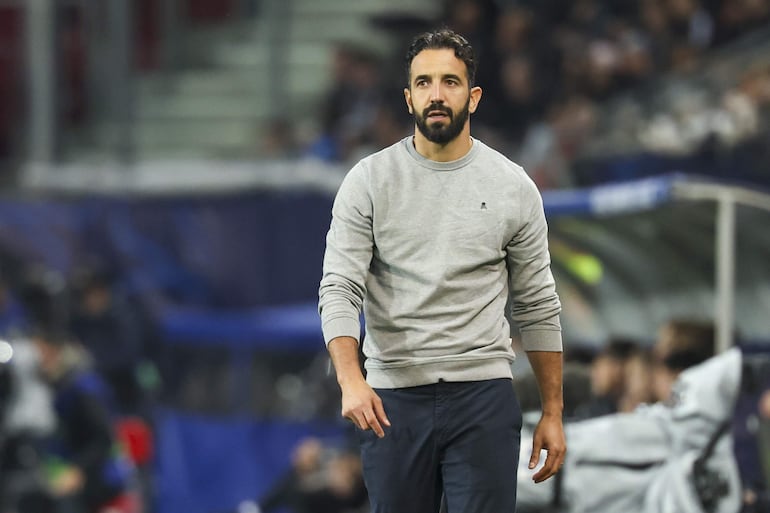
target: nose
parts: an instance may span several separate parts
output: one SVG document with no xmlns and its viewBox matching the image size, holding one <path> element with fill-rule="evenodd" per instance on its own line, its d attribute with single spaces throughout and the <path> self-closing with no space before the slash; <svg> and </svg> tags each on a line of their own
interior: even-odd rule
<svg viewBox="0 0 770 513">
<path fill-rule="evenodd" d="M 431 92 L 430 99 L 431 103 L 443 103 L 443 94 L 441 85 L 438 81 L 431 87 Z"/>
</svg>

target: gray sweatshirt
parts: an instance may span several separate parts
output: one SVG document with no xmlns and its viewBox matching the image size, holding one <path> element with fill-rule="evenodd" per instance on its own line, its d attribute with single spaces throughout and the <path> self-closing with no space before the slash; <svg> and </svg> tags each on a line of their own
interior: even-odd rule
<svg viewBox="0 0 770 513">
<path fill-rule="evenodd" d="M 399 388 L 448 381 L 471 381 L 511 377 L 510 365 L 514 358 L 510 340 L 510 327 L 504 312 L 510 294 L 511 316 L 519 329 L 524 350 L 561 351 L 560 306 L 550 268 L 546 223 L 539 191 L 523 169 L 475 138 L 470 152 L 454 162 L 434 162 L 416 152 L 412 136 L 363 159 L 350 170 L 340 187 L 334 202 L 319 292 L 319 310 L 326 343 L 339 336 L 361 337 L 360 315 L 363 309 L 366 328 L 363 350 L 368 383 L 375 388 Z"/>
</svg>

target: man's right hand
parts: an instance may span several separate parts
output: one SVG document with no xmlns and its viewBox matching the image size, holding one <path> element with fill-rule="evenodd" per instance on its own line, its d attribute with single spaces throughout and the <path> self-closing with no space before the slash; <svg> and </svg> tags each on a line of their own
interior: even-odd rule
<svg viewBox="0 0 770 513">
<path fill-rule="evenodd" d="M 341 336 L 329 341 L 328 348 L 342 393 L 342 416 L 352 421 L 359 429 L 366 430 L 372 429 L 379 438 L 384 437 L 383 425 L 390 427 L 390 422 L 386 415 L 380 398 L 365 380 L 361 369 L 358 351 L 358 341 L 351 337 Z"/>
<path fill-rule="evenodd" d="M 342 392 L 342 416 L 352 421 L 359 429 L 366 430 L 372 429 L 377 436 L 381 438 L 385 436 L 383 425 L 390 427 L 390 422 L 385 413 L 381 399 L 367 383 L 362 378 L 349 382 L 340 384 Z"/>
</svg>

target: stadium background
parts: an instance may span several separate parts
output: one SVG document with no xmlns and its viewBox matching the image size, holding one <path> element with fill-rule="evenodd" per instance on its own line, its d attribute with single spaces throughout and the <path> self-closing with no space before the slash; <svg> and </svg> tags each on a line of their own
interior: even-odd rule
<svg viewBox="0 0 770 513">
<path fill-rule="evenodd" d="M 155 446 L 152 468 L 153 508 L 159 512 L 218 513 L 264 493 L 289 465 L 292 446 L 309 433 L 334 443 L 344 438 L 333 377 L 329 376 L 314 305 L 333 191 L 356 158 L 394 141 L 411 129 L 401 98 L 403 45 L 416 31 L 446 23 L 469 35 L 480 54 L 484 106 L 473 120 L 474 133 L 524 165 L 543 191 L 551 232 L 554 267 L 564 303 L 565 344 L 594 349 L 616 334 L 651 342 L 657 326 L 675 314 L 718 320 L 725 345 L 736 326 L 746 342 L 763 346 L 770 338 L 765 316 L 770 309 L 770 243 L 768 224 L 770 65 L 770 1 L 716 0 L 529 2 L 506 1 L 306 0 L 108 0 L 0 0 L 0 231 L 3 282 L 12 294 L 32 279 L 60 283 L 54 294 L 64 311 L 72 300 L 69 284 L 89 265 L 109 274 L 117 291 L 139 312 L 144 332 L 136 370 L 148 372 Z"/>
</svg>

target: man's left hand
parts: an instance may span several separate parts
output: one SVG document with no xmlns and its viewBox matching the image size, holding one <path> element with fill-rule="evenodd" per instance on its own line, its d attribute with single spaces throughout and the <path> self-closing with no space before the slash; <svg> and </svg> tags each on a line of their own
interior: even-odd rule
<svg viewBox="0 0 770 513">
<path fill-rule="evenodd" d="M 528 469 L 534 469 L 540 458 L 540 454 L 543 449 L 547 451 L 547 456 L 544 465 L 533 476 L 534 483 L 539 483 L 549 478 L 557 473 L 563 464 L 566 453 L 566 443 L 561 416 L 544 414 L 541 418 L 534 432 L 532 453 L 530 459 Z"/>
</svg>

